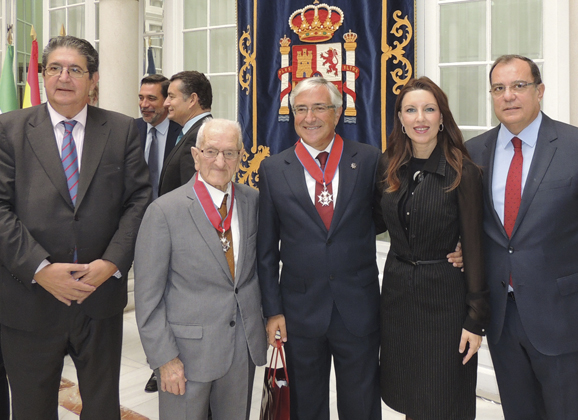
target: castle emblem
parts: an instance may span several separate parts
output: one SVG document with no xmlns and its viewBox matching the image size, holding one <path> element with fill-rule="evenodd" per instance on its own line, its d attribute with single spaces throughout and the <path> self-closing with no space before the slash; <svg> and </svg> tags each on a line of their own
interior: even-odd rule
<svg viewBox="0 0 578 420">
<path fill-rule="evenodd" d="M 278 76 L 280 80 L 280 97 L 281 101 L 278 120 L 284 122 L 288 122 L 290 113 L 289 94 L 296 84 L 305 79 L 311 77 L 322 76 L 336 85 L 344 97 L 344 122 L 355 124 L 357 112 L 355 105 L 356 100 L 355 81 L 359 75 L 359 70 L 355 65 L 355 54 L 357 35 L 350 30 L 343 36 L 345 43 L 335 42 L 327 43 L 334 37 L 334 33 L 341 27 L 345 19 L 343 11 L 337 7 L 316 2 L 293 12 L 289 18 L 289 26 L 299 37 L 304 44 L 291 46 L 291 40 L 285 35 L 280 41 L 281 67 L 278 71 Z"/>
</svg>

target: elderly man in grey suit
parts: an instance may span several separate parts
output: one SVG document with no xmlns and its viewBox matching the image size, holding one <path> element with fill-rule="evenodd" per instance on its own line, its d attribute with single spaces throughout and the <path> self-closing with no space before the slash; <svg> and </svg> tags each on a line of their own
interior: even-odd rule
<svg viewBox="0 0 578 420">
<path fill-rule="evenodd" d="M 538 66 L 526 57 L 509 55 L 497 58 L 489 72 L 495 114 L 500 122 L 499 126 L 467 142 L 472 159 L 484 169 L 484 220 L 486 273 L 490 290 L 491 322 L 488 328 L 488 339 L 500 392 L 502 406 L 506 420 L 578 420 L 578 226 L 578 128 L 551 119 L 539 109 L 545 89 Z"/>
<path fill-rule="evenodd" d="M 159 398 L 160 419 L 205 420 L 210 406 L 214 420 L 237 420 L 249 417 L 252 385 L 256 366 L 266 363 L 266 337 L 260 302 L 260 293 L 256 269 L 256 245 L 258 193 L 249 187 L 231 182 L 240 162 L 243 149 L 240 125 L 236 122 L 211 118 L 199 130 L 196 147 L 191 147 L 197 173 L 187 184 L 157 199 L 147 210 L 137 240 L 135 259 L 135 283 L 136 315 L 142 342 L 150 365 L 159 371 L 161 391 Z"/>
</svg>

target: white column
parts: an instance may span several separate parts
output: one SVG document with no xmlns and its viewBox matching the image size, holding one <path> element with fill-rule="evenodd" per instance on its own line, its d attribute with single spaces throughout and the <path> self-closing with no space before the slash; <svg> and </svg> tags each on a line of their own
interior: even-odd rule
<svg viewBox="0 0 578 420">
<path fill-rule="evenodd" d="M 138 57 L 139 35 L 138 25 L 139 19 L 139 0 L 100 0 L 99 11 L 99 34 L 100 38 L 99 47 L 100 64 L 99 69 L 100 76 L 99 89 L 99 106 L 105 109 L 116 111 L 134 117 L 138 116 L 139 63 Z"/>
</svg>

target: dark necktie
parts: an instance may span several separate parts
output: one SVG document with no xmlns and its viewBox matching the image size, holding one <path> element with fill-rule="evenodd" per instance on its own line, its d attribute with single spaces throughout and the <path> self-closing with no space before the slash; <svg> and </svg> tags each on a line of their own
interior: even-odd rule
<svg viewBox="0 0 578 420">
<path fill-rule="evenodd" d="M 519 209 L 521 201 L 522 187 L 522 169 L 523 165 L 522 144 L 520 139 L 515 136 L 512 140 L 514 147 L 514 155 L 508 172 L 505 191 L 504 216 L 504 226 L 509 238 L 511 236 Z"/>
<path fill-rule="evenodd" d="M 159 158 L 158 153 L 159 149 L 157 135 L 157 131 L 155 127 L 152 127 L 150 131 L 151 135 L 151 142 L 149 150 L 148 161 L 148 165 L 150 173 L 150 177 L 153 191 L 153 200 L 158 198 L 159 176 Z"/>
<path fill-rule="evenodd" d="M 225 254 L 233 280 L 234 282 L 235 274 L 234 256 L 233 247 L 233 243 L 232 232 L 230 228 L 224 233 L 225 237 L 229 242 L 230 245 L 228 249 Z M 225 194 L 221 205 L 219 209 L 219 212 L 223 221 L 227 217 L 227 200 L 228 194 Z M 219 237 L 221 234 L 219 231 Z M 231 206 L 234 204 L 232 202 Z"/>
<path fill-rule="evenodd" d="M 320 200 L 320 195 L 322 195 L 323 190 L 323 186 L 320 182 L 316 182 L 315 193 L 315 206 L 327 230 L 329 230 L 333 216 L 334 204 L 332 200 L 328 205 L 323 205 Z M 325 168 L 325 167 L 329 154 L 328 152 L 322 152 L 317 155 L 317 159 L 319 160 L 322 172 Z M 330 183 L 327 187 L 327 193 L 332 195 L 332 186 Z"/>
<path fill-rule="evenodd" d="M 61 152 L 61 158 L 63 167 L 67 181 L 67 184 L 69 192 L 73 205 L 77 205 L 76 204 L 79 176 L 78 157 L 75 142 L 72 134 L 72 130 L 78 121 L 73 120 L 71 121 L 62 121 L 65 129 Z"/>
<path fill-rule="evenodd" d="M 504 209 L 504 227 L 509 238 L 511 237 L 521 202 L 523 157 L 522 150 L 522 143 L 520 139 L 515 136 L 512 140 L 514 148 L 514 156 L 512 159 L 508 173 L 506 183 Z M 513 287 L 511 272 L 509 283 Z"/>
</svg>

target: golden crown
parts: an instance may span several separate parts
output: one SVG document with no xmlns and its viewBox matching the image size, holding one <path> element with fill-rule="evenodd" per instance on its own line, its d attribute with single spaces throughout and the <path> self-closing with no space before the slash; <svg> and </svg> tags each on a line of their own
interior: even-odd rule
<svg viewBox="0 0 578 420">
<path fill-rule="evenodd" d="M 328 5 L 324 3 L 317 5 L 309 5 L 302 9 L 297 10 L 289 17 L 289 24 L 291 28 L 299 37 L 302 42 L 314 43 L 327 41 L 331 39 L 336 31 L 341 25 L 344 19 L 343 11 L 337 7 Z"/>
<path fill-rule="evenodd" d="M 344 40 L 348 43 L 352 43 L 356 41 L 358 36 L 357 35 L 356 33 L 353 33 L 350 29 L 349 32 L 343 35 Z"/>
</svg>

